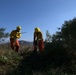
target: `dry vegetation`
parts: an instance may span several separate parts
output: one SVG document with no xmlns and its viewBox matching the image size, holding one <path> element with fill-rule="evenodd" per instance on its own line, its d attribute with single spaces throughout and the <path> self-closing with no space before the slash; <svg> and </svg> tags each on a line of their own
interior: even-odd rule
<svg viewBox="0 0 76 75">
<path fill-rule="evenodd" d="M 73 57 L 69 57 L 66 52 L 65 50 L 62 52 L 56 49 L 55 51 L 50 50 L 50 52 L 48 48 L 49 44 L 47 47 L 48 51 L 47 50 L 43 50 L 45 51 L 41 54 L 38 53 L 34 54 L 33 51 L 33 47 L 28 46 L 24 46 L 26 45 L 20 47 L 20 51 L 21 50 L 19 54 L 15 52 L 12 50 L 11 49 L 11 48 L 5 45 L 1 45 L 3 46 L 0 46 L 0 75 L 76 75 L 76 62 L 74 58 Z M 51 55 L 48 54 L 51 53 Z M 73 56 L 72 54 L 71 56 Z"/>
</svg>

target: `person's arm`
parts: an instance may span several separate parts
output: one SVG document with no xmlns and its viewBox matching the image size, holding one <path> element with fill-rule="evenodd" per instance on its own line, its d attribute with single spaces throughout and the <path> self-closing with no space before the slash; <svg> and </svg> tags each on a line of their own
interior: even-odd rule
<svg viewBox="0 0 76 75">
<path fill-rule="evenodd" d="M 19 38 L 21 37 L 21 33 L 19 31 L 16 36 L 16 38 L 20 39 Z"/>
<path fill-rule="evenodd" d="M 43 35 L 41 31 L 40 34 L 40 39 L 43 39 Z"/>
<path fill-rule="evenodd" d="M 34 31 L 34 33 L 33 37 L 34 35 L 33 40 L 33 44 L 35 44 L 36 39 L 35 41 L 36 37 L 36 33 Z"/>
<path fill-rule="evenodd" d="M 10 38 L 14 38 L 13 33 L 13 31 L 11 31 L 10 36 Z"/>
<path fill-rule="evenodd" d="M 34 34 L 34 42 L 35 40 L 35 32 Z"/>
</svg>

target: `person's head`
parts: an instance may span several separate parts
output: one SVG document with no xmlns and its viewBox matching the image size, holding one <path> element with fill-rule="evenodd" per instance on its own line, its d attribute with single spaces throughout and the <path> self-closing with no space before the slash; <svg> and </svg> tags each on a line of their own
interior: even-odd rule
<svg viewBox="0 0 76 75">
<path fill-rule="evenodd" d="M 21 26 L 17 26 L 16 29 L 18 31 L 22 30 L 21 29 Z"/>
<path fill-rule="evenodd" d="M 40 32 L 40 28 L 36 27 L 34 30 L 36 33 Z"/>
</svg>

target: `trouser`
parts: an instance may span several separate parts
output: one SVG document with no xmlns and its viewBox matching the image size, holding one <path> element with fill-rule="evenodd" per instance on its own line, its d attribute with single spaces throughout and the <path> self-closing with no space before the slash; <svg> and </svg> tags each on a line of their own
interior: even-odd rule
<svg viewBox="0 0 76 75">
<path fill-rule="evenodd" d="M 41 40 L 37 41 L 39 42 L 36 41 L 34 45 L 34 52 L 37 52 L 37 46 L 40 52 L 42 52 L 44 48 L 44 46 L 43 39 Z"/>
<path fill-rule="evenodd" d="M 15 40 L 12 38 L 10 38 L 10 44 L 11 48 L 17 52 L 19 51 L 19 49 L 20 45 L 18 40 L 17 39 Z"/>
</svg>

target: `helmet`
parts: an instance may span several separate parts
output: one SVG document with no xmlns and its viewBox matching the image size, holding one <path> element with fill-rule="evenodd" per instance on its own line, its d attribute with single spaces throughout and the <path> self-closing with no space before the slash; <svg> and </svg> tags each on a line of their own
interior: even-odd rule
<svg viewBox="0 0 76 75">
<path fill-rule="evenodd" d="M 35 30 L 35 32 L 40 32 L 40 28 L 36 27 Z"/>
<path fill-rule="evenodd" d="M 17 30 L 21 30 L 21 26 L 17 26 L 16 28 Z"/>
</svg>

